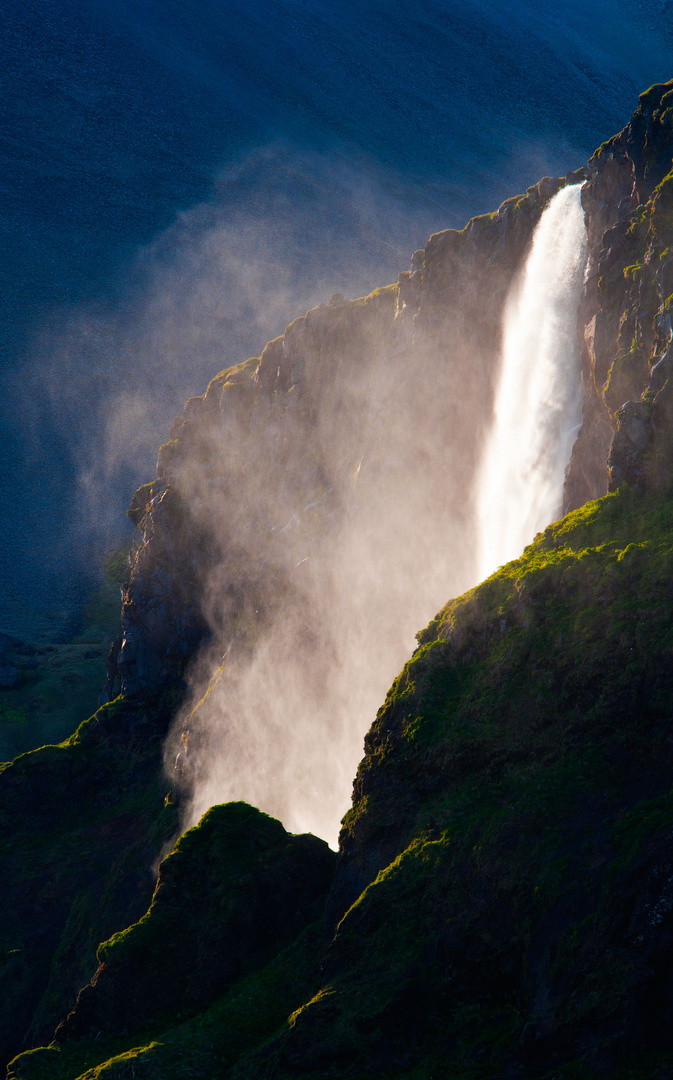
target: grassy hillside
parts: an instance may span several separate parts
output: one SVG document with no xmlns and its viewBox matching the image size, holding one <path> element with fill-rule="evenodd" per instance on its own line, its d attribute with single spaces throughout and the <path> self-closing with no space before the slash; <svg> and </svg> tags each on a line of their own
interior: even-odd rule
<svg viewBox="0 0 673 1080">
<path fill-rule="evenodd" d="M 477 588 L 446 606 L 420 636 L 419 648 L 396 680 L 369 736 L 342 838 L 343 851 L 329 905 L 336 920 L 299 938 L 281 959 L 250 974 L 191 1020 L 144 1026 L 141 1038 L 118 1029 L 102 1044 L 73 1020 L 59 1045 L 18 1058 L 9 1074 L 19 1079 L 167 1075 L 214 1077 L 391 1077 L 469 1080 L 526 1076 L 571 1079 L 605 1076 L 649 1080 L 673 1068 L 670 1028 L 670 833 L 673 823 L 671 703 L 673 687 L 673 500 L 624 490 L 583 507 L 544 531 L 524 553 Z M 235 881 L 227 894 L 225 858 L 218 887 L 236 904 Z M 210 931 L 185 924 L 193 941 Z M 162 952 L 172 946 L 169 935 L 155 946 Z"/>
</svg>

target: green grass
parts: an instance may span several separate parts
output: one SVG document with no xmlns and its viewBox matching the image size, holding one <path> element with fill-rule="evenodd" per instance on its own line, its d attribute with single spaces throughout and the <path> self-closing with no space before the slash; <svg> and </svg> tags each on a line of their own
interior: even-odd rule
<svg viewBox="0 0 673 1080">
<path fill-rule="evenodd" d="M 448 604 L 419 637 L 420 647 L 395 682 L 366 742 L 367 755 L 356 782 L 356 801 L 344 824 L 351 843 L 362 833 L 371 847 L 392 833 L 401 838 L 398 853 L 349 910 L 338 933 L 355 959 L 355 971 L 343 966 L 331 985 L 330 1008 L 347 1017 L 370 1015 L 372 1029 L 395 1009 L 396 984 L 420 970 L 431 939 L 462 957 L 456 968 L 470 972 L 470 956 L 480 960 L 472 989 L 505 1009 L 521 1008 L 506 988 L 543 932 L 548 937 L 550 984 L 557 1022 L 570 1028 L 616 1016 L 625 1006 L 636 961 L 622 950 L 606 948 L 615 919 L 610 905 L 631 867 L 662 843 L 673 821 L 670 778 L 659 766 L 673 726 L 671 657 L 673 653 L 673 502 L 625 490 L 587 505 L 545 530 L 523 554 L 466 595 Z M 423 1076 L 456 1023 L 439 1000 L 447 976 L 426 972 L 438 998 L 434 1023 L 432 1002 L 417 1019 L 423 1065 L 393 1075 Z M 465 1035 L 456 1028 L 453 1034 L 462 1047 L 443 1057 L 447 1077 L 491 1076 L 478 1054 L 494 1048 L 483 1034 L 471 1062 Z M 320 1039 L 320 997 L 296 1019 Z M 352 1052 L 365 1060 L 373 1054 L 372 1042 L 351 1032 Z M 330 1026 L 335 1053 L 348 1024 L 346 1019 Z M 593 970 L 590 980 L 577 984 L 577 968 Z M 589 1055 L 581 1067 L 587 1076 L 596 1075 Z M 388 967 L 376 968 L 376 957 L 388 957 Z M 497 1052 L 489 1068 L 498 1069 Z"/>
</svg>

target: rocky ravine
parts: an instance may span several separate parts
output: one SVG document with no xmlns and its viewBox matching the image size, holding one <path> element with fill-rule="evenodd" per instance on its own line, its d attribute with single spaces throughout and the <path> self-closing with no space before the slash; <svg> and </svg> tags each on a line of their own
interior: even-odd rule
<svg viewBox="0 0 673 1080">
<path fill-rule="evenodd" d="M 673 83 L 648 90 L 628 126 L 572 177 L 542 182 L 464 229 L 435 234 L 397 283 L 355 302 L 334 298 L 298 320 L 258 358 L 222 372 L 202 398 L 191 399 L 159 457 L 157 480 L 135 494 L 130 511 L 140 531 L 122 611 L 123 635 L 111 655 L 106 703 L 67 743 L 25 755 L 4 768 L 0 784 L 3 833 L 2 1024 L 5 1056 L 57 1039 L 14 1060 L 9 1073 L 16 1078 L 101 1076 L 360 1077 L 673 1077 L 671 952 L 671 615 L 673 570 L 669 356 L 673 294 Z M 292 571 L 298 553 L 326 550 L 354 507 L 371 506 L 393 482 L 400 499 L 385 516 L 420 561 L 458 519 L 466 539 L 456 558 L 469 567 L 471 507 L 466 497 L 490 408 L 503 302 L 545 203 L 562 184 L 583 179 L 590 248 L 589 276 L 577 326 L 583 354 L 584 421 L 568 472 L 565 519 L 542 534 L 520 559 L 444 609 L 419 637 L 419 648 L 396 681 L 367 739 L 335 866 L 321 841 L 287 835 L 270 819 L 236 803 L 214 811 L 180 841 L 161 868 L 153 900 L 150 867 L 176 829 L 178 789 L 162 776 L 162 739 L 184 695 L 190 660 L 207 639 L 227 640 L 236 656 L 303 597 Z M 290 506 L 298 519 L 289 537 L 277 527 Z"/>
</svg>

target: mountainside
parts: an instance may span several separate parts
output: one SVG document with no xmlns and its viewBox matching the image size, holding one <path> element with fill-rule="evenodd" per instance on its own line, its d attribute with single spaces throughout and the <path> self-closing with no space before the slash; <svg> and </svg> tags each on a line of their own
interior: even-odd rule
<svg viewBox="0 0 673 1080">
<path fill-rule="evenodd" d="M 0 627 L 23 641 L 53 642 L 67 636 L 104 550 L 123 535 L 120 520 L 129 490 L 151 472 L 153 455 L 181 402 L 227 362 L 255 353 L 294 316 L 337 288 L 349 296 L 397 273 L 408 253 L 437 228 L 460 224 L 480 208 L 494 206 L 543 172 L 564 172 L 623 122 L 639 88 L 668 77 L 673 59 L 671 14 L 663 0 L 596 0 L 590 13 L 579 0 L 555 0 L 546 6 L 515 0 L 504 10 L 496 0 L 426 0 L 422 10 L 371 0 L 346 8 L 336 0 L 249 0 L 244 10 L 231 0 L 118 0 L 114 7 L 98 2 L 5 0 L 0 15 L 0 92 L 4 104 L 0 140 L 4 176 L 0 281 L 0 375 L 4 404 L 0 420 L 1 509 L 4 543 L 0 551 Z"/>
<path fill-rule="evenodd" d="M 202 398 L 191 398 L 159 454 L 156 479 L 135 493 L 129 513 L 138 529 L 124 590 L 121 636 L 112 647 L 103 706 L 65 743 L 21 756 L 1 774 L 3 1049 L 9 1069 L 14 1080 L 147 1077 L 486 1078 L 673 1078 L 671 950 L 673 922 L 671 706 L 673 630 L 673 390 L 670 382 L 673 281 L 673 82 L 647 90 L 628 126 L 571 176 L 541 182 L 461 230 L 435 234 L 398 281 L 354 302 L 336 295 L 293 323 L 257 357 L 218 374 Z M 408 653 L 406 626 L 425 623 L 445 595 L 463 592 L 473 572 L 476 525 L 472 495 L 483 437 L 491 421 L 504 306 L 545 206 L 562 186 L 582 182 L 590 261 L 578 317 L 584 416 L 566 476 L 564 518 L 544 530 L 518 559 L 446 606 L 418 636 L 418 648 L 393 684 L 368 734 L 336 855 L 298 826 L 303 814 L 323 830 L 346 805 L 339 763 L 357 763 L 368 708 Z M 217 790 L 232 800 L 211 810 L 172 847 L 179 826 L 196 820 Z M 291 831 L 236 796 L 241 776 L 260 807 L 293 823 Z"/>
</svg>

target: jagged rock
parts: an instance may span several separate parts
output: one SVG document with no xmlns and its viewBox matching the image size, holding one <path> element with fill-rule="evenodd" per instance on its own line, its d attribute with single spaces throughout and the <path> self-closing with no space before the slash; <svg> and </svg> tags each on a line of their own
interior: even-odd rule
<svg viewBox="0 0 673 1080">
<path fill-rule="evenodd" d="M 671 993 L 670 957 L 673 934 L 670 773 L 673 762 L 668 736 L 672 588 L 670 578 L 672 502 L 630 491 L 578 511 L 540 536 L 522 558 L 444 610 L 420 637 L 421 646 L 395 683 L 366 740 L 366 753 L 355 782 L 353 808 L 345 818 L 339 866 L 330 902 L 338 932 L 323 961 L 323 985 L 275 1041 L 270 1074 L 261 1053 L 232 1076 L 323 1077 L 337 1063 L 356 1061 L 363 1075 L 434 1075 L 435 1069 L 484 1077 L 561 1074 L 567 1063 L 582 1064 L 585 1076 L 644 1076 L 673 1051 L 668 1015 Z"/>
<path fill-rule="evenodd" d="M 616 444 L 610 454 L 610 490 L 625 479 L 639 484 L 642 470 L 637 461 L 635 420 L 645 420 L 645 413 L 618 413 L 627 401 L 637 402 L 651 387 L 651 368 L 670 343 L 668 246 L 670 226 L 661 208 L 666 203 L 673 143 L 671 117 L 662 103 L 670 91 L 670 84 L 656 86 L 640 96 L 640 106 L 623 132 L 604 144 L 591 159 L 582 195 L 587 221 L 590 254 L 585 297 L 580 311 L 579 336 L 583 368 L 584 402 L 583 422 L 569 467 L 564 506 L 567 511 L 606 491 L 606 475 L 600 459 L 610 451 L 612 432 L 616 431 Z M 631 435 L 619 430 L 619 415 L 630 427 Z"/>
<path fill-rule="evenodd" d="M 673 480 L 673 388 L 671 382 L 673 359 L 670 348 L 652 365 L 649 385 L 640 401 L 627 401 L 616 413 L 617 428 L 608 460 L 609 474 L 609 491 L 615 491 L 623 483 L 645 490 L 664 491 L 669 489 Z"/>
<path fill-rule="evenodd" d="M 377 370 L 383 350 L 399 360 L 389 369 L 390 386 L 410 363 L 418 373 L 412 403 L 431 420 L 441 403 L 444 415 L 435 423 L 451 461 L 454 488 L 468 490 L 478 457 L 478 445 L 489 420 L 504 301 L 542 209 L 563 183 L 582 181 L 590 250 L 587 289 L 577 321 L 583 368 L 583 421 L 568 470 L 564 498 L 566 511 L 608 491 L 607 461 L 619 409 L 627 399 L 638 400 L 650 383 L 649 363 L 671 340 L 665 314 L 668 283 L 664 233 L 635 274 L 637 255 L 658 212 L 670 135 L 670 117 L 661 106 L 667 87 L 647 91 L 628 127 L 598 150 L 587 166 L 564 179 L 546 177 L 519 198 L 507 200 L 496 213 L 475 218 L 462 231 L 448 230 L 433 235 L 395 286 L 378 291 L 365 301 L 347 302 L 340 294 L 293 323 L 256 358 L 214 378 L 203 398 L 189 399 L 172 439 L 160 452 L 157 483 L 143 486 L 134 496 L 129 514 L 144 530 L 123 612 L 124 636 L 118 660 L 124 692 L 142 696 L 171 683 L 206 633 L 200 584 L 208 577 L 207 560 L 193 566 L 193 553 L 209 546 L 189 498 L 176 508 L 187 462 L 209 454 L 212 481 L 235 474 L 241 442 L 259 453 L 259 467 L 302 477 L 305 503 L 320 480 L 337 492 L 327 445 L 324 459 L 310 467 L 295 444 L 310 445 L 331 379 L 349 380 Z M 611 485 L 637 471 L 630 435 L 622 453 L 619 433 L 610 466 Z M 159 563 L 175 585 L 148 601 L 149 579 Z M 362 461 L 364 423 L 353 416 L 351 441 L 353 463 Z M 446 486 L 447 516 L 464 514 L 458 495 L 451 497 Z M 222 605 L 233 628 L 241 614 L 229 596 Z M 396 453 L 404 453 L 405 437 L 387 448 L 392 470 Z M 400 398 L 397 423 L 415 411 Z M 250 565 L 235 572 L 251 580 L 256 574 Z M 190 580 L 190 596 L 179 595 L 183 581 Z M 452 356 L 449 369 L 439 359 Z M 329 378 L 326 358 L 333 357 Z"/>
<path fill-rule="evenodd" d="M 617 428 L 608 459 L 609 479 L 609 489 L 614 492 L 624 482 L 634 486 L 641 487 L 643 479 L 643 455 L 650 442 L 650 408 L 645 403 L 628 401 L 616 413 Z"/>
<path fill-rule="evenodd" d="M 246 538 L 247 556 L 235 532 L 236 498 L 252 472 L 278 477 L 277 499 L 267 496 L 261 516 L 274 519 L 280 505 L 295 502 L 299 508 L 315 502 L 315 493 L 330 488 L 332 515 L 339 504 L 343 515 L 353 502 L 352 474 L 358 468 L 358 494 L 369 475 L 372 499 L 387 498 L 390 477 L 420 498 L 417 470 L 424 470 L 426 507 L 406 519 L 421 521 L 432 503 L 438 538 L 466 515 L 464 492 L 475 475 L 482 433 L 489 420 L 503 304 L 544 206 L 566 181 L 546 177 L 522 196 L 507 200 L 496 213 L 473 219 L 463 231 L 449 230 L 433 235 L 424 249 L 413 254 L 411 270 L 400 275 L 399 283 L 352 302 L 337 294 L 293 323 L 257 357 L 217 375 L 202 398 L 191 398 L 158 457 L 158 480 L 137 490 L 128 513 L 142 531 L 122 612 L 123 636 L 117 662 L 123 693 L 141 700 L 173 682 L 203 639 L 213 606 L 225 613 L 231 638 L 251 595 L 264 591 L 258 568 L 262 562 L 282 565 L 287 556 L 266 529 Z M 192 461 L 204 462 L 196 487 L 218 495 L 219 534 L 215 544 L 211 535 L 213 503 L 195 498 Z M 225 593 L 217 603 L 209 592 L 211 570 L 224 559 L 230 568 Z M 383 407 L 358 388 L 386 383 Z M 429 460 L 423 442 L 431 433 L 436 451 Z M 340 417 L 331 431 L 324 418 L 331 414 Z M 427 433 L 421 439 L 417 421 L 422 415 Z M 231 579 L 245 583 L 232 596 Z M 156 583 L 159 566 L 164 577 L 163 589 Z M 335 408 L 341 396 L 349 405 Z M 464 560 L 472 558 L 467 544 Z"/>
</svg>

